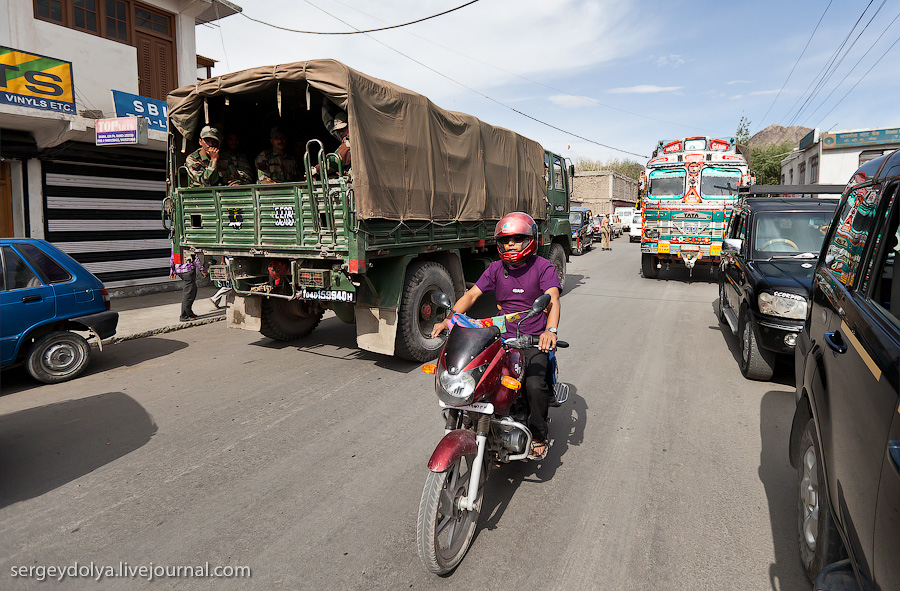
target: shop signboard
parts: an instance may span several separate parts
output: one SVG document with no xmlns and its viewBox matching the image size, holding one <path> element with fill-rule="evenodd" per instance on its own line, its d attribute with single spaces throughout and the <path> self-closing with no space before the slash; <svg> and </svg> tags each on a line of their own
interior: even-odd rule
<svg viewBox="0 0 900 591">
<path fill-rule="evenodd" d="M 75 115 L 76 110 L 71 62 L 65 61 L 7 47 L 0 45 L 0 103 L 15 106 Z"/>
<path fill-rule="evenodd" d="M 160 131 L 167 132 L 167 106 L 165 101 L 128 93 L 116 90 L 111 90 L 117 117 L 139 116 L 145 118 L 150 129 Z"/>
<path fill-rule="evenodd" d="M 823 149 L 831 149 L 897 143 L 900 142 L 900 128 L 885 128 L 855 132 L 835 133 L 830 133 L 822 134 Z"/>
<path fill-rule="evenodd" d="M 100 146 L 109 145 L 126 145 L 147 144 L 147 122 L 140 117 L 119 117 L 121 118 L 100 119 L 96 121 L 96 145 Z"/>
</svg>

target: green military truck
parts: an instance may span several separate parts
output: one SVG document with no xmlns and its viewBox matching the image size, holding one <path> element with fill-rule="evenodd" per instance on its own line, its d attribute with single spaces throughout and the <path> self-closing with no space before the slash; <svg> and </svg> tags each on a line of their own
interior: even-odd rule
<svg viewBox="0 0 900 591">
<path fill-rule="evenodd" d="M 442 341 L 430 338 L 431 328 L 443 315 L 429 299 L 433 291 L 447 292 L 455 301 L 497 255 L 492 233 L 497 220 L 510 211 L 526 211 L 540 223 L 539 253 L 553 262 L 563 282 L 572 241 L 569 214 L 572 169 L 561 156 L 546 151 L 533 141 L 465 114 L 443 110 L 414 92 L 363 74 L 333 60 L 316 60 L 232 73 L 175 90 L 168 97 L 169 138 L 167 195 L 162 212 L 170 230 L 176 259 L 199 255 L 220 263 L 209 266 L 212 278 L 232 281 L 235 295 L 226 315 L 228 326 L 255 330 L 272 339 L 290 341 L 309 335 L 329 308 L 342 321 L 355 324 L 360 348 L 417 361 L 433 359 Z M 269 146 L 270 128 L 278 125 L 293 141 L 301 179 L 292 182 L 190 188 L 184 161 L 197 146 L 200 129 L 208 123 L 236 136 L 249 161 Z M 346 171 L 334 151 L 340 142 L 326 130 L 327 113 L 346 112 L 349 126 L 351 167 Z M 332 171 L 330 175 L 313 174 L 313 168 Z"/>
</svg>

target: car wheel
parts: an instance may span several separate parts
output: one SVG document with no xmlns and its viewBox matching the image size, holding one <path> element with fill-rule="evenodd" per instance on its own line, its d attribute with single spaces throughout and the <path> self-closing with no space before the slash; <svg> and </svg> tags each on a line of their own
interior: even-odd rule
<svg viewBox="0 0 900 591">
<path fill-rule="evenodd" d="M 739 335 L 741 352 L 740 367 L 741 371 L 745 378 L 755 380 L 765 381 L 771 378 L 774 371 L 775 353 L 759 347 L 755 324 L 748 311 L 745 307 L 741 312 L 739 323 Z"/>
<path fill-rule="evenodd" d="M 47 334 L 37 340 L 29 351 L 26 361 L 27 371 L 37 380 L 47 384 L 62 382 L 76 377 L 84 371 L 90 361 L 90 346 L 84 338 L 77 334 L 66 331 L 59 331 Z"/>
<path fill-rule="evenodd" d="M 843 550 L 842 543 L 831 513 L 824 477 L 822 458 L 816 435 L 814 419 L 810 419 L 807 423 L 802 435 L 799 448 L 798 469 L 798 533 L 800 558 L 809 579 L 813 582 L 823 567 L 842 558 Z"/>
</svg>

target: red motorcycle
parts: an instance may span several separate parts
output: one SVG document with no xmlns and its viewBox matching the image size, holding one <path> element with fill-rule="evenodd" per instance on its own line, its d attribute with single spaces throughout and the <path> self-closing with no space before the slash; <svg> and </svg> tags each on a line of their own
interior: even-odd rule
<svg viewBox="0 0 900 591">
<path fill-rule="evenodd" d="M 461 314 L 453 314 L 464 321 L 455 323 L 436 363 L 423 366 L 424 373 L 435 374 L 435 388 L 445 419 L 445 435 L 435 449 L 428 463 L 429 474 L 425 483 L 417 517 L 417 550 L 426 569 L 436 574 L 447 574 L 460 563 L 473 539 L 482 504 L 484 486 L 491 468 L 495 464 L 527 459 L 533 436 L 527 426 L 528 402 L 523 392 L 525 367 L 523 349 L 537 346 L 538 338 L 518 332 L 516 338 L 503 340 L 499 326 L 478 327 Z M 559 406 L 569 396 L 566 384 L 556 384 L 557 370 L 553 352 L 546 376 L 554 398 L 550 405 Z M 550 302 L 550 295 L 539 296 L 524 318 L 530 318 L 543 312 Z M 443 293 L 433 293 L 432 302 L 453 312 L 449 297 Z M 567 347 L 568 343 L 557 341 L 557 347 Z"/>
</svg>

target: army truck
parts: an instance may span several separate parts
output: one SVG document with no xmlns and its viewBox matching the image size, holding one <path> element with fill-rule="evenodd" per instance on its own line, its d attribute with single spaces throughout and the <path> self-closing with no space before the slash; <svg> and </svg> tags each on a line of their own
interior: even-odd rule
<svg viewBox="0 0 900 591">
<path fill-rule="evenodd" d="M 525 211 L 539 223 L 539 253 L 553 262 L 563 283 L 572 246 L 569 210 L 574 170 L 563 157 L 514 132 L 489 125 L 472 116 L 439 108 L 425 97 L 388 82 L 373 78 L 332 60 L 315 60 L 247 70 L 202 81 L 173 91 L 168 98 L 169 137 L 167 194 L 163 207 L 164 224 L 170 228 L 176 262 L 195 255 L 212 259 L 211 278 L 230 281 L 235 294 L 227 313 L 227 326 L 255 330 L 275 340 L 291 341 L 311 334 L 327 310 L 356 327 L 359 348 L 422 362 L 434 358 L 443 342 L 430 337 L 432 326 L 444 316 L 431 301 L 431 292 L 444 291 L 455 301 L 497 255 L 493 232 L 496 222 L 509 211 Z M 190 188 L 184 159 L 198 147 L 199 132 L 208 123 L 236 137 L 249 160 L 269 146 L 270 128 L 277 126 L 293 140 L 300 178 L 291 182 Z M 350 165 L 347 170 L 334 152 L 340 141 L 328 133 L 329 114 L 345 112 L 350 132 Z"/>
</svg>

